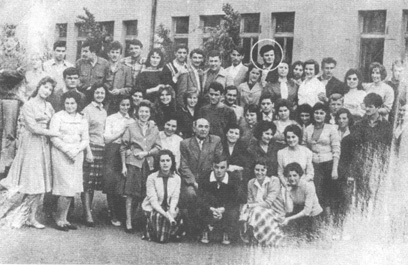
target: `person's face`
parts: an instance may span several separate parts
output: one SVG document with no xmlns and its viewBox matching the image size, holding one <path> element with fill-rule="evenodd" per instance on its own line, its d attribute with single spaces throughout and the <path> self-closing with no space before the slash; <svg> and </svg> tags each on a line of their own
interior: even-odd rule
<svg viewBox="0 0 408 265">
<path fill-rule="evenodd" d="M 163 154 L 165 155 L 161 155 L 159 160 L 160 166 L 160 168 L 163 172 L 168 173 L 171 169 L 172 165 L 172 161 L 170 156 L 167 154 Z"/>
<path fill-rule="evenodd" d="M 273 133 L 272 129 L 269 129 L 267 130 L 262 133 L 261 140 L 263 144 L 269 144 L 273 137 Z"/>
<path fill-rule="evenodd" d="M 121 56 L 121 50 L 119 49 L 115 50 L 111 49 L 113 50 L 110 50 L 109 54 L 108 54 L 111 61 L 115 63 L 118 62 Z"/>
<path fill-rule="evenodd" d="M 143 99 L 143 95 L 142 92 L 135 92 L 132 96 L 133 105 L 136 106 L 138 106 Z"/>
<path fill-rule="evenodd" d="M 267 171 L 267 168 L 263 165 L 257 164 L 256 166 L 255 164 L 254 170 L 255 176 L 258 181 L 263 181 L 265 179 Z"/>
<path fill-rule="evenodd" d="M 299 143 L 299 138 L 294 132 L 288 131 L 290 132 L 287 132 L 286 136 L 286 140 L 289 147 L 296 147 Z"/>
<path fill-rule="evenodd" d="M 238 94 L 236 89 L 231 89 L 226 91 L 228 92 L 225 95 L 226 102 L 230 105 L 236 104 L 237 97 L 237 93 Z"/>
<path fill-rule="evenodd" d="M 150 58 L 150 62 L 151 66 L 156 67 L 158 67 L 161 61 L 161 56 L 157 53 L 153 53 Z"/>
<path fill-rule="evenodd" d="M 338 122 L 339 128 L 347 128 L 349 125 L 349 121 L 347 113 L 343 113 L 339 115 Z"/>
<path fill-rule="evenodd" d="M 264 53 L 263 58 L 264 63 L 268 65 L 269 65 L 273 64 L 275 59 L 275 55 L 274 50 L 270 50 L 270 51 Z"/>
<path fill-rule="evenodd" d="M 210 102 L 212 105 L 216 105 L 220 102 L 221 96 L 221 95 L 220 91 L 216 91 L 212 88 L 210 88 L 209 93 L 210 98 Z"/>
<path fill-rule="evenodd" d="M 169 105 L 171 101 L 172 98 L 170 94 L 167 90 L 163 90 L 160 95 L 160 100 L 163 105 Z"/>
<path fill-rule="evenodd" d="M 164 126 L 164 132 L 166 136 L 171 136 L 176 132 L 177 128 L 177 121 L 172 119 L 172 120 L 167 121 Z"/>
<path fill-rule="evenodd" d="M 194 53 L 193 53 L 191 57 L 191 61 L 192 65 L 196 68 L 200 68 L 204 60 L 204 58 L 202 54 Z"/>
<path fill-rule="evenodd" d="M 42 61 L 40 56 L 36 55 L 31 58 L 31 63 L 34 69 L 40 69 L 42 65 Z"/>
<path fill-rule="evenodd" d="M 119 107 L 119 112 L 124 115 L 128 114 L 128 112 L 130 108 L 130 100 L 128 99 L 124 99 L 120 102 Z"/>
<path fill-rule="evenodd" d="M 279 118 L 280 120 L 284 120 L 285 121 L 289 119 L 290 112 L 288 108 L 285 106 L 281 106 L 283 107 L 280 107 L 278 112 Z"/>
<path fill-rule="evenodd" d="M 307 64 L 305 67 L 305 75 L 306 79 L 310 79 L 314 77 L 315 75 L 315 69 L 314 64 Z"/>
<path fill-rule="evenodd" d="M 293 72 L 295 79 L 299 79 L 302 78 L 304 70 L 303 71 L 303 66 L 301 65 L 296 65 L 294 69 L 293 68 Z"/>
<path fill-rule="evenodd" d="M 337 113 L 339 109 L 343 107 L 343 100 L 341 99 L 337 99 L 339 100 L 331 100 L 329 105 L 330 111 L 332 114 L 336 114 Z"/>
<path fill-rule="evenodd" d="M 54 51 L 54 57 L 56 61 L 63 61 L 65 59 L 66 51 L 66 47 L 56 47 Z"/>
<path fill-rule="evenodd" d="M 184 63 L 186 61 L 187 55 L 187 50 L 183 48 L 178 50 L 177 50 L 175 54 L 176 60 L 181 63 Z"/>
<path fill-rule="evenodd" d="M 64 103 L 65 111 L 69 113 L 70 114 L 72 114 L 76 112 L 77 110 L 77 104 L 74 98 L 67 98 Z"/>
<path fill-rule="evenodd" d="M 236 143 L 240 137 L 240 130 L 237 128 L 233 128 L 235 129 L 229 129 L 226 135 L 227 141 L 232 144 Z"/>
<path fill-rule="evenodd" d="M 105 94 L 105 89 L 102 87 L 98 88 L 97 88 L 94 93 L 94 101 L 97 103 L 102 103 L 104 100 L 106 95 Z"/>
<path fill-rule="evenodd" d="M 378 68 L 374 68 L 372 71 L 371 77 L 373 82 L 376 83 L 381 82 L 381 76 L 380 69 Z"/>
<path fill-rule="evenodd" d="M 82 47 L 81 51 L 81 55 L 83 59 L 90 59 L 91 57 L 90 47 Z"/>
<path fill-rule="evenodd" d="M 278 67 L 278 75 L 281 77 L 287 77 L 289 71 L 289 67 L 288 64 L 284 63 L 280 63 Z"/>
<path fill-rule="evenodd" d="M 220 161 L 222 162 L 218 163 L 219 164 L 213 163 L 213 170 L 215 178 L 219 181 L 222 181 L 223 177 L 224 179 L 225 174 L 227 171 L 228 166 L 227 161 Z"/>
<path fill-rule="evenodd" d="M 298 173 L 295 171 L 289 171 L 288 175 L 286 176 L 287 178 L 288 184 L 293 187 L 294 187 L 298 186 L 299 180 L 300 182 L 300 177 Z"/>
<path fill-rule="evenodd" d="M 67 75 L 64 80 L 67 88 L 69 89 L 73 89 L 77 88 L 77 87 L 79 83 L 79 76 L 77 75 Z"/>
<path fill-rule="evenodd" d="M 17 41 L 14 37 L 7 37 L 5 40 L 5 41 L 4 45 L 7 52 L 13 51 L 17 46 L 18 42 Z"/>
<path fill-rule="evenodd" d="M 333 76 L 333 72 L 336 66 L 334 63 L 325 63 L 323 69 L 323 75 L 327 78 L 331 78 Z"/>
<path fill-rule="evenodd" d="M 207 137 L 209 133 L 210 127 L 209 123 L 207 120 L 203 119 L 198 119 L 196 122 L 194 129 L 194 131 L 197 137 L 201 139 L 203 139 Z"/>
<path fill-rule="evenodd" d="M 401 78 L 402 73 L 404 69 L 403 67 L 394 66 L 392 70 L 393 78 L 394 80 L 399 81 Z"/>
<path fill-rule="evenodd" d="M 269 113 L 272 112 L 274 105 L 271 100 L 272 99 L 266 98 L 268 99 L 263 99 L 261 103 L 261 111 L 265 113 Z"/>
<path fill-rule="evenodd" d="M 406 105 L 402 106 L 401 106 L 398 111 L 398 116 L 402 118 L 403 117 L 405 117 L 406 109 Z"/>
<path fill-rule="evenodd" d="M 300 114 L 300 118 L 303 124 L 305 125 L 309 125 L 311 122 L 311 117 L 309 113 L 303 112 Z"/>
<path fill-rule="evenodd" d="M 257 114 L 255 112 L 251 112 L 247 111 L 245 115 L 246 122 L 250 125 L 255 125 L 257 122 Z"/>
<path fill-rule="evenodd" d="M 235 66 L 241 63 L 244 57 L 244 56 L 239 53 L 239 52 L 235 50 L 234 49 L 230 55 L 231 60 L 233 65 Z"/>
<path fill-rule="evenodd" d="M 261 71 L 259 69 L 255 68 L 254 68 L 250 71 L 249 76 L 249 80 L 251 83 L 255 83 L 258 82 L 259 79 L 261 75 Z"/>
<path fill-rule="evenodd" d="M 220 57 L 216 56 L 214 57 L 209 57 L 209 61 L 208 62 L 209 64 L 209 68 L 213 71 L 217 71 L 219 70 L 221 66 L 221 62 Z"/>
<path fill-rule="evenodd" d="M 359 82 L 358 78 L 356 74 L 352 74 L 347 77 L 347 84 L 349 88 L 354 89 L 358 87 Z"/>
<path fill-rule="evenodd" d="M 197 94 L 192 94 L 191 96 L 187 97 L 187 105 L 192 108 L 193 108 L 197 105 L 198 99 L 198 98 Z"/>
<path fill-rule="evenodd" d="M 129 47 L 129 53 L 131 57 L 136 58 L 140 56 L 142 51 L 142 49 L 139 45 L 135 45 L 131 44 Z"/>
<path fill-rule="evenodd" d="M 365 107 L 366 115 L 369 117 L 374 115 L 378 113 L 379 108 L 377 108 L 373 105 L 368 105 Z"/>
<path fill-rule="evenodd" d="M 53 88 L 52 84 L 48 82 L 40 86 L 38 93 L 39 96 L 43 99 L 45 99 L 52 94 Z"/>
<path fill-rule="evenodd" d="M 138 109 L 138 114 L 139 120 L 143 122 L 147 122 L 149 119 L 151 114 L 150 113 L 150 108 L 146 107 L 147 106 L 143 106 Z"/>
<path fill-rule="evenodd" d="M 316 123 L 320 124 L 324 123 L 326 115 L 326 112 L 323 110 L 319 109 L 314 112 L 314 119 Z"/>
</svg>

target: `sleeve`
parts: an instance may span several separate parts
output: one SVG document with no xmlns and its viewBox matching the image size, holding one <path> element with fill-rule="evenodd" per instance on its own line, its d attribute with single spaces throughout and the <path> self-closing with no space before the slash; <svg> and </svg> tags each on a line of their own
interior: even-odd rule
<svg viewBox="0 0 408 265">
<path fill-rule="evenodd" d="M 215 156 L 221 156 L 223 152 L 223 148 L 222 143 L 220 139 L 221 138 L 217 138 L 219 139 L 216 145 L 215 150 Z"/>
<path fill-rule="evenodd" d="M 161 209 L 162 209 L 158 201 L 158 198 L 156 188 L 154 183 L 156 174 L 154 173 L 150 175 L 149 175 L 146 182 L 146 196 L 150 204 L 154 210 L 158 211 Z"/>
<path fill-rule="evenodd" d="M 392 110 L 392 108 L 394 101 L 394 92 L 392 88 L 388 85 L 384 83 L 383 84 L 385 87 L 386 92 L 385 90 L 384 101 L 383 106 L 387 109 L 388 113 Z"/>
<path fill-rule="evenodd" d="M 32 103 L 29 102 L 25 104 L 22 109 L 22 113 L 24 120 L 25 125 L 26 127 L 31 133 L 36 134 L 42 134 L 48 130 L 43 128 L 40 126 L 38 124 L 35 119 L 35 112 L 34 107 Z"/>
<path fill-rule="evenodd" d="M 284 167 L 284 153 L 283 149 L 281 150 L 279 150 L 277 154 L 278 166 L 278 174 L 279 178 L 283 178 L 284 176 L 283 177 Z"/>
<path fill-rule="evenodd" d="M 113 135 L 112 130 L 114 126 L 112 125 L 115 123 L 114 120 L 113 115 L 111 115 L 107 117 L 105 124 L 105 128 L 103 136 L 106 140 L 106 138 L 111 138 Z"/>
<path fill-rule="evenodd" d="M 304 185 L 305 199 L 305 203 L 303 211 L 306 216 L 310 216 L 312 212 L 314 202 L 317 197 L 316 198 L 316 193 L 315 189 L 314 184 L 310 183 L 305 183 Z"/>
<path fill-rule="evenodd" d="M 161 75 L 161 79 L 160 77 L 161 83 L 171 85 L 174 89 L 175 87 L 175 82 L 173 80 L 173 76 L 172 72 L 169 68 L 168 64 L 166 64 L 163 68 Z"/>
<path fill-rule="evenodd" d="M 63 140 L 58 137 L 53 137 L 52 136 L 51 141 L 53 145 L 54 146 L 62 152 L 65 153 L 69 150 L 69 148 L 63 141 Z M 50 125 L 50 130 L 58 132 L 60 131 L 60 129 L 62 121 L 60 115 L 57 114 L 52 117 Z"/>
<path fill-rule="evenodd" d="M 331 126 L 330 137 L 330 142 L 331 146 L 332 154 L 334 158 L 339 158 L 340 156 L 340 137 L 336 129 L 335 130 L 335 126 Z"/>
<path fill-rule="evenodd" d="M 254 190 L 251 188 L 253 184 L 253 181 L 249 181 L 251 182 L 248 182 L 247 188 L 248 192 L 247 195 L 247 203 L 255 203 L 255 196 L 252 191 Z"/>
<path fill-rule="evenodd" d="M 88 123 L 84 118 L 83 123 L 83 129 L 81 133 L 81 141 L 78 147 L 80 149 L 78 150 L 84 151 L 82 150 L 86 149 L 89 144 L 89 128 Z"/>
<path fill-rule="evenodd" d="M 308 149 L 305 149 L 306 153 L 306 165 L 305 174 L 308 178 L 309 179 L 314 179 L 314 169 L 312 161 L 313 157 L 313 153 Z"/>
<path fill-rule="evenodd" d="M 268 185 L 267 190 L 267 196 L 265 200 L 262 204 L 263 207 L 267 208 L 271 208 L 274 202 L 280 193 L 281 187 L 281 185 L 279 179 L 275 177 L 271 177 L 271 180 Z"/>
<path fill-rule="evenodd" d="M 126 151 L 130 150 L 131 144 L 131 137 L 130 128 L 127 128 L 124 133 L 122 137 L 121 145 L 120 150 L 121 153 L 125 153 Z"/>
<path fill-rule="evenodd" d="M 130 92 L 132 88 L 132 77 L 131 68 L 127 66 L 124 66 L 124 87 L 119 89 L 121 90 L 120 94 L 125 95 L 129 95 Z"/>
<path fill-rule="evenodd" d="M 180 165 L 181 174 L 188 186 L 189 185 L 193 185 L 196 181 L 195 177 L 191 170 L 189 166 L 189 161 L 188 159 L 190 156 L 188 149 L 187 145 L 186 147 L 186 142 L 182 141 L 180 145 L 181 160 Z"/>
<path fill-rule="evenodd" d="M 180 195 L 181 181 L 180 177 L 177 175 L 174 176 L 174 177 L 176 181 L 176 184 L 173 195 L 171 198 L 170 205 L 170 209 L 174 210 L 175 209 L 176 209 L 178 204 Z"/>
</svg>

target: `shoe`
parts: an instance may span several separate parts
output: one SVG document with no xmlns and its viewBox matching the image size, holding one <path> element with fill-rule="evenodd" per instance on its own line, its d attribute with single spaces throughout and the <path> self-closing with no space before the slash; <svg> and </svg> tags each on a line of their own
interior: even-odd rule
<svg viewBox="0 0 408 265">
<path fill-rule="evenodd" d="M 35 222 L 29 222 L 28 221 L 27 226 L 32 227 L 38 229 L 44 229 L 45 227 L 45 226 L 37 221 L 33 221 Z"/>
<path fill-rule="evenodd" d="M 208 236 L 208 232 L 203 232 L 201 240 L 201 243 L 208 244 L 209 242 Z"/>
<path fill-rule="evenodd" d="M 66 227 L 70 230 L 77 230 L 78 229 L 77 226 L 70 224 L 66 224 L 65 227 Z"/>
<path fill-rule="evenodd" d="M 127 229 L 129 228 L 125 228 L 125 232 L 129 234 L 134 234 L 134 229 L 133 228 Z"/>
<path fill-rule="evenodd" d="M 116 227 L 117 227 L 121 226 L 121 222 L 119 220 L 115 219 L 111 219 L 111 224 Z"/>
<path fill-rule="evenodd" d="M 66 226 L 64 226 L 56 225 L 55 228 L 56 229 L 60 231 L 68 232 L 69 230 L 70 229 Z"/>
<path fill-rule="evenodd" d="M 223 237 L 222 244 L 227 245 L 229 245 L 231 242 L 230 241 L 227 233 L 223 233 Z"/>
</svg>

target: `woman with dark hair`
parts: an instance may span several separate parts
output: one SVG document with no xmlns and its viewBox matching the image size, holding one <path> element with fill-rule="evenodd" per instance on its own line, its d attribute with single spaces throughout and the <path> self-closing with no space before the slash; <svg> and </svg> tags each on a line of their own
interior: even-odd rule
<svg viewBox="0 0 408 265">
<path fill-rule="evenodd" d="M 298 105 L 306 104 L 310 104 L 308 105 L 313 106 L 318 102 L 323 102 L 326 97 L 326 90 L 324 84 L 318 80 L 317 76 L 319 72 L 319 64 L 314 60 L 307 60 L 304 64 L 305 75 L 305 79 L 300 85 L 298 91 Z"/>
<path fill-rule="evenodd" d="M 270 82 L 265 86 L 265 90 L 268 90 L 271 94 L 275 95 L 277 99 L 285 99 L 289 101 L 295 109 L 297 102 L 297 95 L 298 85 L 292 80 L 288 78 L 288 74 L 290 70 L 290 66 L 287 61 L 283 60 L 278 66 L 277 70 L 278 74 L 277 79 Z"/>
<path fill-rule="evenodd" d="M 154 115 L 153 119 L 156 123 L 156 124 L 159 129 L 159 130 L 163 130 L 165 121 L 172 115 L 176 114 L 176 102 L 174 89 L 169 85 L 164 85 L 159 89 L 158 96 L 155 103 L 153 107 L 154 111 Z"/>
<path fill-rule="evenodd" d="M 303 137 L 303 144 L 307 146 L 313 153 L 313 164 L 315 172 L 314 181 L 316 187 L 316 191 L 319 201 L 324 208 L 328 216 L 330 216 L 330 208 L 339 192 L 337 183 L 338 175 L 338 165 L 340 153 L 340 138 L 335 125 L 328 124 L 330 117 L 330 113 L 328 107 L 324 104 L 319 102 L 314 105 L 313 110 L 313 119 L 312 124 L 305 129 Z"/>
<path fill-rule="evenodd" d="M 299 61 L 295 61 L 290 68 L 291 70 L 289 74 L 290 79 L 294 82 L 295 82 L 299 87 L 302 82 L 304 77 L 304 69 L 303 62 Z"/>
<path fill-rule="evenodd" d="M 241 140 L 243 143 L 247 148 L 250 142 L 253 138 L 253 132 L 256 125 L 261 118 L 259 106 L 254 104 L 250 104 L 245 107 L 244 112 L 244 119 L 241 120 L 239 125 L 242 132 Z"/>
<path fill-rule="evenodd" d="M 273 121 L 277 128 L 274 137 L 278 150 L 280 150 L 286 147 L 286 143 L 284 133 L 286 127 L 290 125 L 298 125 L 295 121 L 290 119 L 292 109 L 292 105 L 289 101 L 284 99 L 281 99 L 276 102 L 275 108 L 275 112 L 277 115 L 279 119 L 274 121 Z"/>
<path fill-rule="evenodd" d="M 289 194 L 287 193 L 286 189 L 282 189 L 279 179 L 275 176 L 271 175 L 269 178 L 267 175 L 267 163 L 262 160 L 255 161 L 254 171 L 255 177 L 248 182 L 248 195 L 247 204 L 245 204 L 241 211 L 240 221 L 242 222 L 241 233 L 241 238 L 247 243 L 251 242 L 269 246 L 278 246 L 280 241 L 284 237 L 279 224 L 285 219 L 286 210 L 292 211 L 292 209 L 285 209 L 284 197 L 287 198 Z"/>
<path fill-rule="evenodd" d="M 104 134 L 105 123 L 107 116 L 107 112 L 103 107 L 103 103 L 108 93 L 107 89 L 99 84 L 94 84 L 89 91 L 89 95 L 92 96 L 92 102 L 83 109 L 84 119 L 88 122 L 89 132 L 89 145 L 86 150 L 86 158 L 83 165 L 84 192 L 81 195 L 84 213 L 85 223 L 88 226 L 93 227 L 94 223 L 91 211 L 93 198 L 95 190 L 102 190 L 102 180 L 103 158 L 105 149 Z"/>
<path fill-rule="evenodd" d="M 365 112 L 363 104 L 363 100 L 367 93 L 363 90 L 362 81 L 362 76 L 360 72 L 356 69 L 349 69 L 345 75 L 344 82 L 348 88 L 348 92 L 344 96 L 344 100 L 343 107 L 349 110 L 356 120 L 360 120 L 364 116 Z"/>
<path fill-rule="evenodd" d="M 137 112 L 139 104 L 146 98 L 146 94 L 145 91 L 140 88 L 135 88 L 137 89 L 133 89 L 130 93 L 131 97 L 131 105 L 129 110 L 129 114 L 133 119 L 137 114 Z"/>
<path fill-rule="evenodd" d="M 180 222 L 178 204 L 180 194 L 181 180 L 180 176 L 177 175 L 175 157 L 171 151 L 167 150 L 160 150 L 157 156 L 157 171 L 149 175 L 146 182 L 146 196 L 142 204 L 142 208 L 144 211 L 147 221 L 146 229 L 144 234 L 143 239 L 151 240 L 162 243 L 167 243 L 172 236 L 178 239 L 177 233 Z"/>
<path fill-rule="evenodd" d="M 289 163 L 284 170 L 284 176 L 286 177 L 289 188 L 288 205 L 292 204 L 293 210 L 284 220 L 281 224 L 283 226 L 288 226 L 285 230 L 294 235 L 300 237 L 306 237 L 306 239 L 311 240 L 318 236 L 319 220 L 319 215 L 323 212 L 316 194 L 315 186 L 304 178 L 302 177 L 304 172 L 301 166 L 297 163 Z"/>
<path fill-rule="evenodd" d="M 179 125 L 178 127 L 181 134 L 184 139 L 191 138 L 193 135 L 193 122 L 197 119 L 198 109 L 198 96 L 199 96 L 197 91 L 189 91 L 185 93 L 183 97 L 184 101 L 184 106 L 186 106 L 182 108 L 177 111 L 177 115 L 179 119 Z"/>
<path fill-rule="evenodd" d="M 259 67 L 263 69 L 262 72 L 261 83 L 262 87 L 265 87 L 268 82 L 272 82 L 277 79 L 277 67 L 278 63 L 280 60 L 277 56 L 277 54 L 274 46 L 269 44 L 262 46 L 259 53 L 263 61 L 263 64 Z"/>
<path fill-rule="evenodd" d="M 283 171 L 286 166 L 291 163 L 295 162 L 301 165 L 302 169 L 305 173 L 304 178 L 308 181 L 313 181 L 314 175 L 314 170 L 312 162 L 312 158 L 313 154 L 307 147 L 301 145 L 302 141 L 302 132 L 301 128 L 297 125 L 290 125 L 285 128 L 284 134 L 285 140 L 288 146 L 281 150 L 279 150 L 277 155 L 278 159 L 278 176 L 283 184 L 286 184 Z"/>
<path fill-rule="evenodd" d="M 84 190 L 83 172 L 84 150 L 89 147 L 89 142 L 88 121 L 77 111 L 81 100 L 81 95 L 75 91 L 70 91 L 62 95 L 62 101 L 65 109 L 53 115 L 50 126 L 51 130 L 57 131 L 61 133 L 63 137 L 53 137 L 51 140 L 53 145 L 51 150 L 52 160 L 53 184 L 52 191 L 53 195 L 59 196 L 56 218 L 56 229 L 64 231 L 74 230 L 78 228 L 67 221 L 67 216 L 70 205 L 74 196 Z"/>
<path fill-rule="evenodd" d="M 313 113 L 312 106 L 311 106 L 308 104 L 303 104 L 298 107 L 296 112 L 297 114 L 297 116 L 296 120 L 301 127 L 302 128 L 302 132 L 304 132 L 305 128 L 311 124 L 312 120 Z"/>
<path fill-rule="evenodd" d="M 350 129 L 348 129 L 354 125 L 354 119 L 351 113 L 348 109 L 342 108 L 336 113 L 336 122 L 338 126 L 338 132 L 341 140 L 345 137 L 350 134 Z"/>
<path fill-rule="evenodd" d="M 161 146 L 158 129 L 154 122 L 150 120 L 152 107 L 150 101 L 144 100 L 139 105 L 136 122 L 130 124 L 123 134 L 121 144 L 121 149 L 122 173 L 124 177 L 121 181 L 123 188 L 121 195 L 126 196 L 126 219 L 125 232 L 129 233 L 133 233 L 132 222 L 132 205 L 134 201 L 141 202 L 144 198 L 146 194 L 146 179 L 154 165 L 154 157 L 161 148 Z"/>
<path fill-rule="evenodd" d="M 131 107 L 132 97 L 128 96 L 121 96 L 119 99 L 119 110 L 118 112 L 107 117 L 105 125 L 104 136 L 103 134 L 105 145 L 104 163 L 103 174 L 103 192 L 106 194 L 110 217 L 112 225 L 117 226 L 121 226 L 121 218 L 123 214 L 122 207 L 122 200 L 120 196 L 120 187 L 119 185 L 121 177 L 122 167 L 120 152 L 121 139 L 125 131 L 131 123 L 136 122 L 129 114 L 130 109 Z"/>
<path fill-rule="evenodd" d="M 243 83 L 238 86 L 238 90 L 240 97 L 239 101 L 242 107 L 252 104 L 258 105 L 260 97 L 263 91 L 263 88 L 260 82 L 262 74 L 262 71 L 259 69 L 254 65 L 249 65 L 248 68 L 247 76 L 244 83 Z"/>
<path fill-rule="evenodd" d="M 259 159 L 264 159 L 267 163 L 267 175 L 271 176 L 277 174 L 277 152 L 278 150 L 273 139 L 273 136 L 276 132 L 276 127 L 274 123 L 269 121 L 260 121 L 256 126 L 254 132 L 254 136 L 256 140 L 250 142 L 247 150 L 250 156 L 249 167 L 254 166 L 255 162 Z"/>
<path fill-rule="evenodd" d="M 3 213 L 0 218 L 2 223 L 0 226 L 10 226 L 18 228 L 25 224 L 40 229 L 46 227 L 37 221 L 37 216 L 38 208 L 42 195 L 51 191 L 52 182 L 50 148 L 48 137 L 58 137 L 62 138 L 62 134 L 58 130 L 48 129 L 49 122 L 54 113 L 52 106 L 46 99 L 53 93 L 56 83 L 51 77 L 45 77 L 41 79 L 31 97 L 24 105 L 21 110 L 22 126 L 20 130 L 17 153 L 15 157 L 8 173 L 7 178 L 1 180 L 0 185 L 9 191 L 2 195 L 0 207 Z M 14 204 L 17 200 L 13 200 L 13 208 L 8 208 L 9 198 L 15 199 L 14 195 L 18 193 L 22 198 L 18 202 L 20 206 Z M 20 212 L 23 216 L 20 221 L 10 217 L 20 216 Z"/>
<path fill-rule="evenodd" d="M 136 79 L 135 86 L 136 89 L 140 89 L 146 93 L 146 97 L 150 102 L 154 102 L 157 97 L 158 92 L 160 88 L 164 85 L 161 79 L 161 75 L 164 62 L 164 55 L 161 49 L 155 48 L 148 53 L 146 64 L 145 62 L 145 67 L 137 77 Z"/>
<path fill-rule="evenodd" d="M 370 75 L 372 83 L 364 84 L 364 88 L 368 95 L 370 93 L 375 93 L 381 96 L 383 103 L 382 107 L 380 108 L 379 113 L 384 116 L 388 119 L 388 113 L 392 110 L 392 106 L 394 101 L 394 92 L 392 88 L 387 84 L 384 81 L 387 75 L 385 67 L 379 63 L 375 62 L 370 64 Z"/>
</svg>

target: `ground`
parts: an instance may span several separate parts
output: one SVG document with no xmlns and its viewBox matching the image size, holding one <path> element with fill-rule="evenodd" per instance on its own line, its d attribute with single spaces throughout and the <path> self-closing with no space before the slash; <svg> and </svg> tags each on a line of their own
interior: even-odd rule
<svg viewBox="0 0 408 265">
<path fill-rule="evenodd" d="M 298 265 L 321 264 L 348 264 L 407 264 L 408 254 L 406 250 L 408 245 L 400 243 L 381 244 L 369 241 L 349 241 L 323 242 L 297 247 L 292 245 L 276 249 L 253 247 L 249 247 L 239 243 L 235 243 L 228 246 L 221 245 L 218 241 L 205 245 L 191 240 L 175 243 L 161 244 L 143 241 L 140 232 L 135 234 L 126 234 L 122 228 L 114 227 L 103 222 L 104 213 L 106 209 L 104 196 L 98 193 L 94 205 L 94 211 L 99 222 L 95 228 L 89 228 L 79 224 L 79 229 L 75 231 L 64 232 L 53 229 L 49 222 L 45 230 L 37 230 L 33 228 L 25 228 L 9 230 L 0 230 L 0 263 L 60 263 L 76 264 L 80 263 L 101 264 L 190 264 L 229 264 L 234 265 L 245 264 L 273 264 Z M 80 198 L 76 198 L 76 216 L 80 211 Z"/>
</svg>

